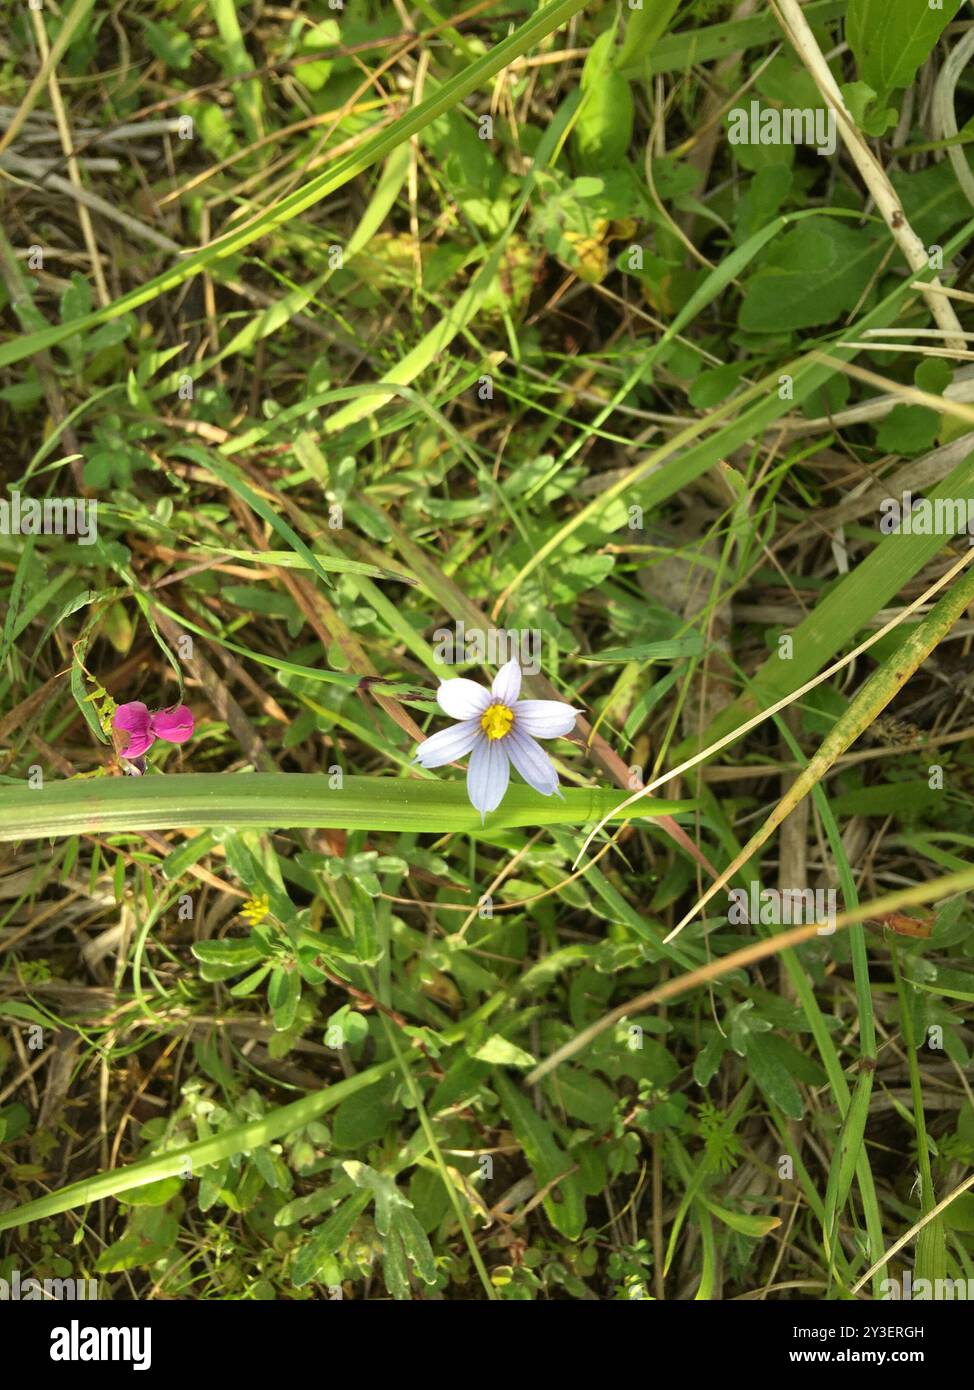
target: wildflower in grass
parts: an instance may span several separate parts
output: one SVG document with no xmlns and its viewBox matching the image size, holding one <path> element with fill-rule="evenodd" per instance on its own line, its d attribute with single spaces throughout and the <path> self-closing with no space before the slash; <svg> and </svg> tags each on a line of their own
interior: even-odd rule
<svg viewBox="0 0 974 1390">
<path fill-rule="evenodd" d="M 433 735 L 419 746 L 415 759 L 425 768 L 437 768 L 470 754 L 467 777 L 468 796 L 482 817 L 499 806 L 508 787 L 510 764 L 533 789 L 546 796 L 558 793 L 558 775 L 549 757 L 535 740 L 567 735 L 573 728 L 579 711 L 558 701 L 520 700 L 521 670 L 516 658 L 500 668 L 489 691 L 469 679 L 457 678 L 442 682 L 436 696 L 441 709 L 458 723 Z"/>
<path fill-rule="evenodd" d="M 245 901 L 241 908 L 240 914 L 251 927 L 255 926 L 262 922 L 269 912 L 269 899 L 267 895 L 260 895 Z"/>
<path fill-rule="evenodd" d="M 117 752 L 136 764 L 156 739 L 174 743 L 183 743 L 191 737 L 194 731 L 194 717 L 186 705 L 174 706 L 152 713 L 145 704 L 137 701 L 116 706 L 112 722 L 112 736 Z"/>
</svg>

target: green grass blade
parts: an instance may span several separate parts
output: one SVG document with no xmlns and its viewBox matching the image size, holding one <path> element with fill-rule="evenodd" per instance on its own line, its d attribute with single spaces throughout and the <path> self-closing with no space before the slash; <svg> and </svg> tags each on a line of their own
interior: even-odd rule
<svg viewBox="0 0 974 1390">
<path fill-rule="evenodd" d="M 241 1153 L 250 1151 L 301 1128 L 361 1090 L 374 1084 L 395 1069 L 399 1063 L 392 1059 L 377 1064 L 360 1073 L 266 1114 L 258 1119 L 179 1149 L 174 1149 L 69 1185 L 46 1196 L 0 1214 L 0 1230 L 6 1230 L 130 1191 L 168 1177 L 198 1175 L 200 1169 Z"/>
<path fill-rule="evenodd" d="M 297 217 L 412 138 L 581 10 L 587 0 L 555 0 L 467 69 L 449 79 L 436 92 L 314 178 L 263 213 L 214 242 L 186 256 L 164 272 L 101 309 L 74 321 L 37 331 L 0 346 L 0 367 L 26 358 L 150 302 L 205 270 L 215 273 L 216 263 L 267 236 L 271 231 Z"/>
<path fill-rule="evenodd" d="M 488 839 L 492 832 L 519 827 L 546 825 L 581 825 L 599 820 L 625 799 L 621 791 L 600 789 L 566 789 L 561 797 L 546 798 L 526 787 L 510 786 L 501 808 L 489 814 L 485 825 L 470 803 L 463 780 L 399 780 L 346 776 L 341 788 L 332 788 L 324 774 L 251 773 L 226 775 L 217 773 L 147 778 L 50 781 L 41 789 L 5 787 L 0 808 L 0 841 L 81 833 L 103 834 L 134 830 L 235 826 L 262 829 L 321 828 L 363 829 L 372 831 L 473 832 Z M 641 819 L 694 809 L 694 801 L 660 801 L 648 798 L 638 807 Z"/>
</svg>

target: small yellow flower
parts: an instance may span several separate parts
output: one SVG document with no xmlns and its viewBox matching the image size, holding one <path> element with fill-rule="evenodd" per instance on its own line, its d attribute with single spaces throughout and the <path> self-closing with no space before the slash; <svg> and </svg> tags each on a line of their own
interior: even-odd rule
<svg viewBox="0 0 974 1390">
<path fill-rule="evenodd" d="M 269 911 L 269 899 L 267 895 L 257 897 L 246 900 L 241 909 L 241 914 L 250 926 L 256 926 L 266 917 Z"/>
</svg>

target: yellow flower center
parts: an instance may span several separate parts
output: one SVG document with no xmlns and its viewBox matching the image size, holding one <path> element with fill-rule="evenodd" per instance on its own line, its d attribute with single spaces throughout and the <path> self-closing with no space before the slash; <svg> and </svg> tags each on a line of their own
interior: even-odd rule
<svg viewBox="0 0 974 1390">
<path fill-rule="evenodd" d="M 492 704 L 484 713 L 481 719 L 481 727 L 490 740 L 502 739 L 511 729 L 514 719 L 513 711 L 503 704 Z"/>
</svg>

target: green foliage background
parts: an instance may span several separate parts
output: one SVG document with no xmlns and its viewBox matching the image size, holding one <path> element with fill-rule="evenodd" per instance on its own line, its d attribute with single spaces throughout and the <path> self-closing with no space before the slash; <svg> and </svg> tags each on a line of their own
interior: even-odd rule
<svg viewBox="0 0 974 1390">
<path fill-rule="evenodd" d="M 936 11 L 901 0 L 812 0 L 804 16 L 930 265 L 912 272 L 847 151 L 728 140 L 734 107 L 828 111 L 824 96 L 772 11 L 707 0 L 355 3 L 286 9 L 231 0 L 144 0 L 119 8 L 78 0 L 57 10 L 16 5 L 0 55 L 8 104 L 0 147 L 0 404 L 5 495 L 97 501 L 97 538 L 0 533 L 0 1271 L 98 1278 L 111 1299 L 687 1299 L 871 1297 L 887 1275 L 974 1277 L 974 1117 L 969 1086 L 974 963 L 967 854 L 974 840 L 966 587 L 920 629 L 915 615 L 821 683 L 611 822 L 575 870 L 585 833 L 631 793 L 811 681 L 917 599 L 966 552 L 967 537 L 881 528 L 883 498 L 974 499 L 970 353 L 944 338 L 916 281 L 940 276 L 962 328 L 970 321 L 972 96 L 959 1 Z M 548 803 L 522 786 L 481 826 L 455 767 L 425 774 L 412 763 L 417 739 L 442 726 L 435 687 L 447 675 L 492 676 L 474 660 L 444 669 L 436 645 L 456 625 L 531 634 L 543 657 L 527 692 L 586 710 L 576 738 L 552 744 L 566 798 Z M 773 920 L 733 924 L 722 894 L 669 936 L 823 748 L 808 797 L 734 875 L 737 887 L 833 889 L 851 923 L 782 951 Z M 125 779 L 107 738 L 115 703 L 190 704 L 198 731 L 182 748 L 157 744 L 141 781 Z M 582 1039 L 607 1014 L 686 975 L 678 991 Z M 952 1192 L 951 1203 L 883 1267 L 888 1248 Z M 765 942 L 760 960 L 723 959 Z"/>
</svg>

